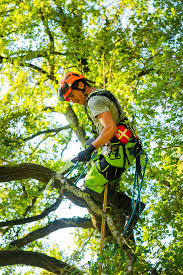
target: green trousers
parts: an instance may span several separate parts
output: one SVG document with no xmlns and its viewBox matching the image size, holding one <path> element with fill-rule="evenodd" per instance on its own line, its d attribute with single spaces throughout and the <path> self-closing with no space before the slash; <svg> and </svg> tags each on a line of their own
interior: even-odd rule
<svg viewBox="0 0 183 275">
<path fill-rule="evenodd" d="M 105 184 L 109 181 L 114 180 L 120 177 L 123 172 L 131 165 L 135 157 L 136 153 L 136 141 L 129 141 L 127 144 L 123 145 L 120 142 L 116 141 L 118 142 L 112 142 L 111 148 L 110 148 L 108 153 L 104 155 L 101 154 L 92 167 L 89 171 L 85 178 L 85 187 L 90 189 L 98 193 L 101 193 L 104 189 Z"/>
</svg>

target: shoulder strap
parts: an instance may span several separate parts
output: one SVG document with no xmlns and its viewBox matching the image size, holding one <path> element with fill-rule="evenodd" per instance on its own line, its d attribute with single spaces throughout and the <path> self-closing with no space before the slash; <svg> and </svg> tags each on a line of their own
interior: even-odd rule
<svg viewBox="0 0 183 275">
<path fill-rule="evenodd" d="M 85 111 L 90 121 L 93 123 L 93 121 L 92 121 L 90 116 L 87 110 L 88 102 L 91 97 L 96 96 L 104 96 L 108 98 L 115 103 L 116 106 L 118 110 L 119 116 L 120 118 L 121 113 L 120 109 L 118 105 L 117 100 L 113 94 L 107 90 L 97 90 L 99 91 L 95 91 L 90 94 L 89 95 L 86 100 L 85 107 Z"/>
</svg>

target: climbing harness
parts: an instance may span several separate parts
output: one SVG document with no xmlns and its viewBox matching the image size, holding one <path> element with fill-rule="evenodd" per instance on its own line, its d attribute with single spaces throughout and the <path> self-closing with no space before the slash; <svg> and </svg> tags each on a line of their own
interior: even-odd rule
<svg viewBox="0 0 183 275">
<path fill-rule="evenodd" d="M 132 154 L 136 153 L 137 154 L 142 150 L 142 148 L 140 140 L 137 134 L 137 131 L 135 126 L 126 118 L 127 119 L 119 120 L 121 121 L 117 124 L 118 130 L 114 136 L 111 141 L 111 144 L 115 143 L 116 145 L 120 140 L 120 143 L 123 147 L 123 151 L 125 160 L 124 161 L 124 165 L 121 169 L 121 174 L 126 170 L 124 166 L 125 166 L 126 159 L 130 165 L 126 152 L 124 145 L 131 141 L 136 143 L 135 150 L 137 152 L 133 152 L 134 148 L 132 148 Z M 90 114 L 88 110 L 88 103 L 90 99 L 91 98 L 95 96 L 102 96 L 106 97 L 116 104 L 115 105 L 118 111 L 119 117 L 120 119 L 122 114 L 120 109 L 120 105 L 118 101 L 114 95 L 112 93 L 107 90 L 97 90 L 91 93 L 90 93 L 86 99 L 85 106 L 85 111 L 89 120 L 93 123 L 92 124 L 93 133 L 96 133 L 96 128 L 93 121 L 92 120 Z M 136 162 L 137 166 L 136 166 L 138 174 L 140 178 L 142 177 L 141 172 L 140 159 L 140 155 L 137 155 L 136 158 Z M 131 149 L 129 148 L 128 148 L 129 152 Z M 114 166 L 116 165 L 112 164 L 110 165 Z M 118 165 L 115 166 L 118 167 Z"/>
<path fill-rule="evenodd" d="M 119 115 L 120 117 L 121 113 L 119 104 L 117 100 L 113 94 L 107 90 L 98 90 L 96 91 L 95 91 L 89 94 L 86 99 L 85 106 L 85 112 L 89 120 L 91 121 L 92 125 L 92 131 L 95 135 L 96 133 L 96 128 L 93 122 L 87 109 L 88 105 L 88 103 L 89 99 L 93 97 L 94 96 L 104 96 L 111 100 L 113 102 L 114 102 L 117 108 Z"/>
</svg>

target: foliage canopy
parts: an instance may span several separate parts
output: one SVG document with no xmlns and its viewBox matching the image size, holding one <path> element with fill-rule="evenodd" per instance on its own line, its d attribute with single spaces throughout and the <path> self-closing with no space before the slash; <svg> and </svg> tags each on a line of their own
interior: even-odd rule
<svg viewBox="0 0 183 275">
<path fill-rule="evenodd" d="M 133 267 L 135 274 L 152 274 L 152 262 L 156 271 L 162 274 L 183 274 L 183 248 L 182 244 L 183 234 L 182 230 L 183 218 L 182 184 L 183 180 L 183 157 L 182 153 L 183 143 L 182 133 L 183 129 L 182 58 L 182 20 L 183 12 L 181 0 L 147 1 L 142 0 L 114 1 L 113 3 L 97 1 L 59 0 L 24 1 L 14 0 L 0 0 L 0 63 L 1 77 L 0 114 L 0 180 L 1 184 L 0 207 L 1 258 L 0 265 L 3 272 L 14 272 L 14 266 L 2 267 L 2 266 L 22 263 L 43 268 L 55 273 L 66 270 L 64 274 L 71 274 L 71 271 L 80 269 L 89 274 L 97 274 L 95 260 L 82 267 L 82 259 L 89 249 L 92 255 L 97 254 L 99 235 L 94 229 L 89 216 L 57 219 L 60 217 L 54 211 L 66 200 L 76 201 L 77 195 L 62 197 L 56 188 L 49 190 L 44 189 L 47 183 L 67 160 L 68 152 L 71 159 L 74 143 L 78 152 L 84 144 L 86 139 L 91 136 L 91 127 L 82 108 L 72 104 L 60 103 L 57 98 L 57 90 L 60 79 L 65 72 L 76 71 L 85 74 L 88 79 L 95 81 L 94 86 L 106 88 L 116 95 L 130 118 L 135 120 L 145 149 L 149 156 L 149 162 L 142 194 L 143 199 L 146 203 L 146 208 L 135 232 L 137 260 Z M 76 232 L 77 245 L 82 248 L 79 252 L 73 251 L 72 257 L 66 260 L 60 247 L 53 245 L 49 247 L 40 239 L 59 229 L 69 227 L 81 227 L 85 230 Z M 106 275 L 109 271 L 111 262 L 115 263 L 115 274 L 122 274 L 126 268 L 126 255 L 117 250 L 113 259 L 111 246 L 106 243 L 103 259 Z M 131 195 L 132 172 L 130 171 L 121 178 L 120 188 Z M 36 257 L 44 258 L 42 267 L 36 261 Z M 80 207 L 87 207 L 81 199 L 79 203 Z M 19 260 L 9 262 L 10 256 Z M 106 264 L 105 258 L 112 261 Z M 19 250 L 22 246 L 26 250 Z M 73 264 L 79 267 L 74 269 Z"/>
</svg>

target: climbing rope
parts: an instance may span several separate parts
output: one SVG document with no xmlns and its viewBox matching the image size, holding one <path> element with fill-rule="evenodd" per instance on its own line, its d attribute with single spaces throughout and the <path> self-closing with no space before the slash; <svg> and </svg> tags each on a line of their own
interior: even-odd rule
<svg viewBox="0 0 183 275">
<path fill-rule="evenodd" d="M 145 150 L 141 150 L 138 155 L 146 155 L 146 158 L 142 176 L 139 182 L 139 174 L 136 167 L 134 179 L 133 191 L 132 196 L 132 205 L 131 203 L 132 209 L 132 213 L 124 230 L 122 234 L 121 233 L 121 237 L 125 237 L 124 236 L 128 229 L 130 225 L 135 214 L 140 215 L 141 211 L 141 208 L 140 195 L 143 182 L 147 164 L 148 159 L 148 155 L 143 151 Z M 102 256 L 102 252 L 104 243 L 105 229 L 105 220 L 102 216 L 101 233 L 100 252 L 100 257 Z M 104 191 L 103 208 L 104 213 L 106 213 L 107 205 L 107 198 L 108 188 L 108 184 L 106 184 L 105 187 Z M 86 170 L 90 162 L 94 159 L 95 155 L 93 155 L 91 159 L 85 166 L 77 180 L 75 181 L 74 185 L 76 185 Z M 72 173 L 73 169 L 74 170 L 82 164 L 78 162 L 74 165 L 74 167 L 64 176 L 67 177 Z M 101 275 L 102 270 L 102 266 L 100 262 L 99 265 L 99 273 L 97 274 Z M 134 204 L 135 198 L 135 193 L 136 187 L 138 192 L 136 201 Z M 116 249 L 118 245 L 115 245 L 115 246 L 112 253 L 114 255 Z M 136 213 L 137 205 L 139 205 L 139 209 L 138 213 Z"/>
<path fill-rule="evenodd" d="M 134 181 L 132 197 L 132 204 L 131 202 L 132 209 L 132 213 L 124 230 L 121 236 L 124 237 L 124 236 L 130 225 L 135 213 L 139 216 L 141 212 L 141 205 L 140 198 L 141 190 L 143 182 L 146 169 L 148 159 L 148 155 L 147 155 L 144 150 L 140 151 L 138 155 L 146 154 L 146 158 L 145 163 L 142 176 L 139 183 L 139 179 L 137 169 L 135 171 Z M 135 198 L 134 200 L 135 194 L 135 190 L 137 186 L 138 193 L 137 198 L 135 203 L 134 205 Z M 136 213 L 137 205 L 139 205 L 139 209 L 138 213 Z"/>
<path fill-rule="evenodd" d="M 100 258 L 102 257 L 102 253 L 104 244 L 105 228 L 105 218 L 103 217 L 102 216 L 101 232 L 100 250 Z M 107 207 L 107 201 L 108 187 L 108 183 L 105 184 L 104 194 L 103 205 L 103 209 L 104 213 L 106 213 Z M 99 270 L 98 274 L 101 275 L 102 269 L 102 265 L 100 261 L 99 264 Z"/>
<path fill-rule="evenodd" d="M 106 218 L 102 217 L 101 232 L 100 250 L 100 257 L 102 257 L 102 253 L 104 244 L 105 228 L 105 219 Z M 103 212 L 106 213 L 107 207 L 107 201 L 108 187 L 108 183 L 106 183 L 104 190 L 103 208 Z M 92 155 L 91 159 L 85 166 L 80 175 L 74 183 L 74 186 L 77 185 L 78 182 L 81 178 L 84 173 L 88 167 L 89 163 L 94 159 L 95 155 L 96 154 Z M 78 161 L 72 168 L 65 176 L 67 178 L 72 172 L 73 171 L 81 165 Z M 101 275 L 102 270 L 102 266 L 100 262 L 99 264 L 99 275 Z"/>
<path fill-rule="evenodd" d="M 148 155 L 143 151 L 145 150 L 141 150 L 138 155 L 146 155 L 146 158 L 142 176 L 139 183 L 139 174 L 137 170 L 137 165 L 136 167 L 134 179 L 133 191 L 132 196 L 132 205 L 131 203 L 132 209 L 132 213 L 124 230 L 121 236 L 123 238 L 128 229 L 135 214 L 140 215 L 141 211 L 141 208 L 140 195 L 143 182 L 147 164 L 148 159 Z M 100 257 L 102 256 L 102 252 L 104 243 L 105 229 L 105 220 L 102 216 L 101 233 L 100 252 Z M 106 213 L 107 205 L 107 203 L 108 183 L 107 183 L 104 190 L 103 209 L 104 213 Z M 95 158 L 95 154 L 93 154 L 90 161 L 86 164 L 80 175 L 74 183 L 74 186 L 76 186 L 78 182 L 81 178 L 88 167 L 89 163 Z M 72 172 L 73 171 L 81 165 L 81 163 L 77 162 L 72 168 L 65 176 L 67 178 Z M 135 194 L 135 190 L 137 186 L 138 193 L 137 198 L 135 203 L 134 205 L 135 198 L 134 200 Z M 100 262 L 99 265 L 99 273 L 97 274 L 101 275 L 102 270 L 102 266 Z M 114 255 L 116 249 L 118 245 L 116 244 L 113 249 L 112 254 Z M 139 210 L 137 214 L 136 212 L 137 206 L 139 203 Z M 114 264 L 113 265 L 111 269 L 111 274 L 113 274 Z M 51 179 L 50 182 L 46 185 L 49 186 L 51 181 Z M 70 192 L 65 192 L 67 193 L 61 194 L 64 195 Z"/>
<path fill-rule="evenodd" d="M 146 154 L 144 151 L 145 150 L 141 150 L 138 155 L 142 155 L 144 154 L 146 156 L 145 163 L 143 170 L 143 173 L 139 183 L 139 177 L 137 169 L 137 166 L 136 168 L 134 177 L 134 181 L 132 197 L 132 204 L 131 202 L 132 209 L 132 213 L 124 230 L 121 236 L 123 238 L 128 229 L 135 214 L 135 213 L 139 216 L 141 212 L 141 205 L 140 198 L 141 190 L 145 174 L 148 158 L 147 152 Z M 113 249 L 112 252 L 113 257 L 118 246 L 118 244 L 115 244 Z M 135 192 L 136 187 L 137 187 L 138 192 L 136 201 L 134 206 L 135 196 Z M 111 270 L 111 275 L 113 275 L 114 267 L 114 263 L 112 263 Z M 139 210 L 137 214 L 136 212 L 137 206 L 139 203 Z"/>
<path fill-rule="evenodd" d="M 82 177 L 88 167 L 88 166 L 94 158 L 95 158 L 96 154 L 93 154 L 91 157 L 91 158 L 86 164 L 84 168 L 81 173 L 77 179 L 74 183 L 74 186 L 76 186 L 78 182 Z M 76 163 L 72 168 L 64 177 L 68 178 L 68 177 L 72 172 L 73 171 L 77 168 L 81 166 L 82 163 L 80 162 L 76 162 Z"/>
</svg>

